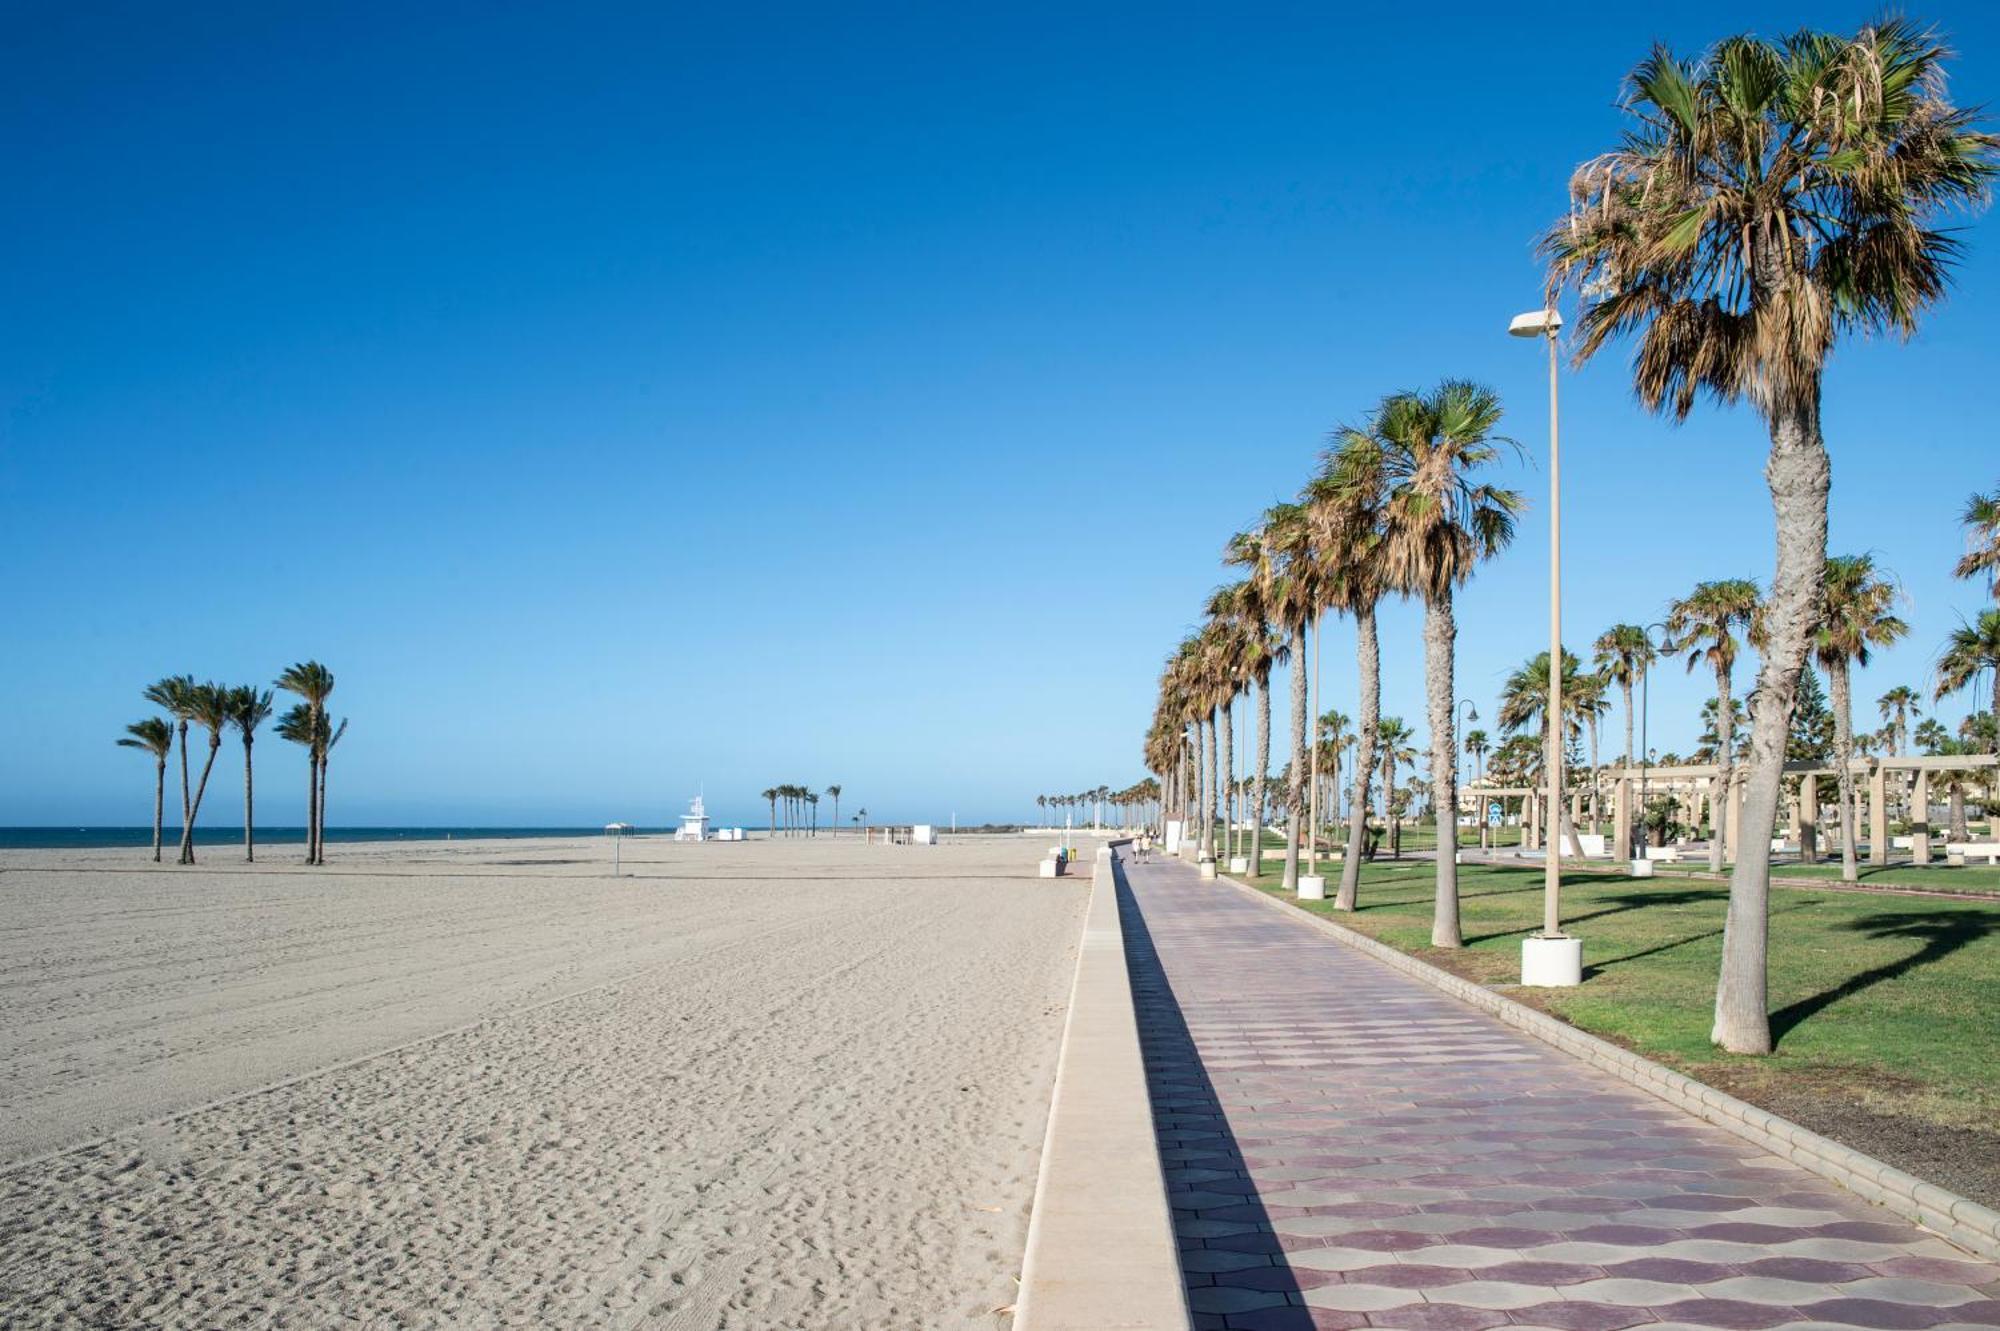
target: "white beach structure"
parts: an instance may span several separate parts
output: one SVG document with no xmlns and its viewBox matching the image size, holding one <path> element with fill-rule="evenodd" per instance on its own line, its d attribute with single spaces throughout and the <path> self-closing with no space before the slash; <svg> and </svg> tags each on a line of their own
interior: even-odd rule
<svg viewBox="0 0 2000 1331">
<path fill-rule="evenodd" d="M 699 795 L 691 801 L 689 811 L 680 816 L 680 821 L 673 838 L 676 842 L 701 842 L 709 839 L 709 820 L 706 814 L 703 797 Z"/>
</svg>

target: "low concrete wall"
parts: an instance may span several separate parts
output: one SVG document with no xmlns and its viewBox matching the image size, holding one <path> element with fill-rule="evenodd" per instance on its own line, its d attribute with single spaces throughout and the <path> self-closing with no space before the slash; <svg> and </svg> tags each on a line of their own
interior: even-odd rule
<svg viewBox="0 0 2000 1331">
<path fill-rule="evenodd" d="M 1845 1188 L 1980 1256 L 2000 1259 L 2000 1212 L 1932 1185 L 1905 1172 L 1495 992 L 1235 880 L 1229 885 L 1274 909 L 1392 967 L 1452 995 L 1545 1042 Z"/>
<path fill-rule="evenodd" d="M 1015 1325 L 1023 1331 L 1188 1331 L 1191 1325 L 1149 1101 L 1117 902 L 1115 870 L 1107 853 L 1096 864 L 1057 1073 L 1028 1240 Z"/>
</svg>

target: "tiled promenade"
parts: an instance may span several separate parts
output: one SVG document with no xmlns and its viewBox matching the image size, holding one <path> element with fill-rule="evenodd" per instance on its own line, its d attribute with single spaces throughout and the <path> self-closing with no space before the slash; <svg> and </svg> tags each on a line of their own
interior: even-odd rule
<svg viewBox="0 0 2000 1331">
<path fill-rule="evenodd" d="M 1828 1327 L 1961 1328 L 2000 1326 L 2000 1271 L 1733 1136 L 1676 1111 L 1449 998 L 1173 862 L 1130 866 L 1121 904 L 1155 1117 L 1196 1325 L 1217 1328 L 1404 1328 L 1449 1331 L 1518 1326 L 1584 1331 L 1691 1326 L 1765 1331 Z"/>
</svg>

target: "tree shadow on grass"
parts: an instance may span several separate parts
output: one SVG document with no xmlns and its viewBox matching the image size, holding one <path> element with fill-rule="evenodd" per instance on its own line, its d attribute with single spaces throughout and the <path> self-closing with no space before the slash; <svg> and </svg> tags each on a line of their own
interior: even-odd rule
<svg viewBox="0 0 2000 1331">
<path fill-rule="evenodd" d="M 1584 967 L 1583 977 L 1588 980 L 1610 967 L 1656 955 L 1696 942 L 1719 937 L 1724 933 L 1723 928 L 1719 927 L 1667 940 L 1667 941 Z M 1807 908 L 1818 904 L 1817 899 L 1792 902 L 1771 908 L 1770 914 L 1776 915 Z"/>
<path fill-rule="evenodd" d="M 1862 971 L 1831 988 L 1782 1008 L 1771 1015 L 1771 1027 L 1774 1041 L 1782 1040 L 1787 1033 L 1822 1011 L 1848 997 L 1938 961 L 1991 934 L 2000 933 L 2000 912 L 1969 907 L 1908 912 L 1887 912 L 1857 918 L 1842 927 L 1867 935 L 1872 940 L 1909 940 L 1921 943 L 1917 950 L 1897 960 Z"/>
<path fill-rule="evenodd" d="M 1685 905 L 1703 902 L 1721 902 L 1727 899 L 1727 889 L 1688 889 L 1628 893 L 1602 898 L 1609 903 L 1605 908 L 1564 917 L 1564 923 L 1572 925 L 1648 907 Z M 1466 946 L 1513 936 L 1524 936 L 1540 930 L 1539 922 L 1465 938 Z"/>
</svg>

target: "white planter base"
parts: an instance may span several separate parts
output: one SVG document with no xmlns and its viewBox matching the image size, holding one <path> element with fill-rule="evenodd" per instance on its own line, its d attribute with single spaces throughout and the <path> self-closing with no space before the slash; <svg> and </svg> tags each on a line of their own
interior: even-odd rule
<svg viewBox="0 0 2000 1331">
<path fill-rule="evenodd" d="M 1249 861 L 1247 856 L 1232 856 L 1228 862 L 1228 872 L 1235 874 L 1247 873 L 1249 868 Z"/>
<path fill-rule="evenodd" d="M 1203 858 L 1198 865 L 1198 875 L 1201 880 L 1213 880 L 1217 873 L 1215 861 L 1209 858 Z"/>
<path fill-rule="evenodd" d="M 1039 876 L 1043 878 L 1054 878 L 1060 875 L 1062 867 L 1062 862 L 1053 857 L 1042 859 L 1039 869 Z"/>
<path fill-rule="evenodd" d="M 1574 987 L 1581 983 L 1581 939 L 1573 937 L 1548 938 L 1542 937 L 1529 937 L 1522 944 L 1522 985 L 1533 987 Z"/>
<path fill-rule="evenodd" d="M 1326 881 L 1323 875 L 1302 875 L 1298 878 L 1297 895 L 1300 900 L 1326 900 Z"/>
<path fill-rule="evenodd" d="M 1631 876 L 1637 878 L 1650 878 L 1654 876 L 1654 862 L 1650 859 L 1643 858 L 1630 861 L 1629 867 Z"/>
</svg>

